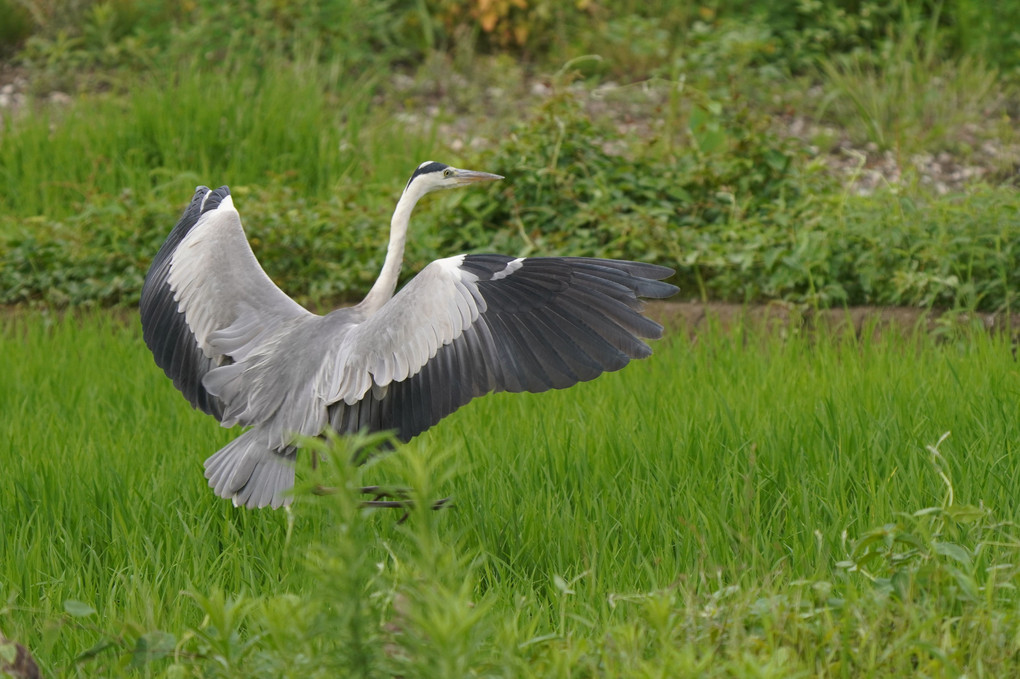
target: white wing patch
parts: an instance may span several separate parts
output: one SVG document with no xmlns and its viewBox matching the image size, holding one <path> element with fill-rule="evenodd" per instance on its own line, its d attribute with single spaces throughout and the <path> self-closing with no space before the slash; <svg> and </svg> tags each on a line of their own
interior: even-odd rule
<svg viewBox="0 0 1020 679">
<path fill-rule="evenodd" d="M 525 260 L 525 258 L 518 258 L 509 262 L 504 269 L 492 275 L 491 280 L 493 281 L 497 281 L 507 277 L 515 272 L 522 267 Z"/>
</svg>

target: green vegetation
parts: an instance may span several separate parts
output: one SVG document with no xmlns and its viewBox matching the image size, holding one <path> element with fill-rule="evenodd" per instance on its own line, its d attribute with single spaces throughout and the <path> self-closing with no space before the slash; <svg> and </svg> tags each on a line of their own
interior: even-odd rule
<svg viewBox="0 0 1020 679">
<path fill-rule="evenodd" d="M 741 676 L 756 667 L 762 676 L 900 676 L 917 666 L 933 677 L 977 670 L 1001 677 L 1016 672 L 1020 535 L 1009 519 L 1018 512 L 1020 404 L 1016 363 L 1006 339 L 958 330 L 940 341 L 908 331 L 855 335 L 777 333 L 745 325 L 727 332 L 705 325 L 693 343 L 677 332 L 650 360 L 563 393 L 494 396 L 475 401 L 411 444 L 363 468 L 349 468 L 343 445 L 314 473 L 303 455 L 298 480 L 305 489 L 291 512 L 236 510 L 207 490 L 200 461 L 232 435 L 187 405 L 149 359 L 135 327 L 95 315 L 55 317 L 31 312 L 3 321 L 0 350 L 10 363 L 0 377 L 3 524 L 0 629 L 32 648 L 49 676 L 634 676 Z M 415 511 L 403 526 L 394 512 L 358 510 L 353 486 L 378 482 L 411 487 L 418 498 L 454 497 L 454 508 Z M 339 488 L 334 495 L 307 495 L 316 482 Z"/>
<path fill-rule="evenodd" d="M 634 257 L 674 266 L 688 298 L 752 302 L 779 300 L 812 306 L 889 304 L 990 311 L 1014 310 L 1020 281 L 1014 166 L 1020 159 L 1015 128 L 1017 50 L 1007 7 L 983 12 L 969 2 L 797 3 L 792 12 L 782 3 L 716 3 L 687 9 L 621 1 L 601 4 L 464 0 L 296 3 L 249 0 L 241 8 L 190 2 L 0 3 L 11 19 L 10 61 L 23 75 L 24 102 L 0 119 L 0 304 L 134 306 L 148 262 L 196 185 L 230 183 L 261 261 L 282 286 L 304 303 L 330 304 L 362 295 L 378 269 L 389 211 L 411 167 L 428 156 L 503 173 L 508 180 L 490 191 L 445 197 L 416 217 L 408 270 L 451 251 L 491 250 Z"/>
<path fill-rule="evenodd" d="M 381 264 L 390 212 L 411 169 L 427 157 L 506 175 L 497 186 L 431 197 L 415 212 L 404 277 L 434 258 L 463 251 L 627 257 L 673 266 L 685 300 L 779 303 L 792 312 L 860 304 L 1014 313 L 1020 303 L 1020 199 L 1017 195 L 1020 5 L 962 0 L 733 1 L 373 0 L 199 2 L 171 0 L 0 0 L 0 304 L 13 305 L 0 320 L 0 633 L 27 645 L 49 676 L 233 677 L 1008 676 L 1020 670 L 1019 530 L 1020 377 L 1014 340 L 943 322 L 932 336 L 902 328 L 855 335 L 758 327 L 671 329 L 652 359 L 564 393 L 485 397 L 418 439 L 360 469 L 333 463 L 372 441 L 314 443 L 325 462 L 315 471 L 303 455 L 293 511 L 240 512 L 212 495 L 201 476 L 201 461 L 234 435 L 188 408 L 141 343 L 133 311 L 149 263 L 197 185 L 230 185 L 256 253 L 276 282 L 302 302 L 320 307 L 359 298 Z M 362 512 L 352 488 L 377 482 L 411 488 L 421 507 L 450 494 L 456 506 L 440 512 Z"/>
</svg>

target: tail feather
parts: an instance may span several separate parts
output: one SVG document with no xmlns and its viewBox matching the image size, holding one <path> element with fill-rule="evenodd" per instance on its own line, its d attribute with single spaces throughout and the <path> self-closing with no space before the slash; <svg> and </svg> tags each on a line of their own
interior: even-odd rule
<svg viewBox="0 0 1020 679">
<path fill-rule="evenodd" d="M 297 451 L 293 448 L 286 448 L 282 454 L 268 448 L 258 435 L 258 429 L 253 429 L 239 437 L 210 457 L 205 462 L 205 475 L 217 495 L 232 500 L 235 505 L 251 508 L 273 507 L 278 508 L 291 502 L 289 492 L 294 486 L 294 462 Z"/>
</svg>

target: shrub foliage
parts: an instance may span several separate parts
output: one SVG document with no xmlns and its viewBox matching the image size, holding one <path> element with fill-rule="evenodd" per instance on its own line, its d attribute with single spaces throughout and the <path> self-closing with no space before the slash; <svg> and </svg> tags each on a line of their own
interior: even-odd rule
<svg viewBox="0 0 1020 679">
<path fill-rule="evenodd" d="M 776 89 L 776 73 L 802 72 L 821 54 L 847 53 L 879 76 L 920 52 L 940 60 L 961 53 L 1008 67 L 1010 50 L 991 60 L 989 45 L 1010 44 L 1002 32 L 970 30 L 988 19 L 967 3 L 799 2 L 791 13 L 772 3 L 718 3 L 711 8 L 646 7 L 620 0 L 604 3 L 553 3 L 542 0 L 462 0 L 295 3 L 255 0 L 232 5 L 125 1 L 11 4 L 0 1 L 0 15 L 19 16 L 16 63 L 31 74 L 30 89 L 41 95 L 61 87 L 74 95 L 64 108 L 28 103 L 20 116 L 3 116 L 0 130 L 0 303 L 129 305 L 136 303 L 147 264 L 196 183 L 231 183 L 257 254 L 282 287 L 303 301 L 324 302 L 355 298 L 368 289 L 381 260 L 388 211 L 401 175 L 442 143 L 405 125 L 379 123 L 408 104 L 388 90 L 395 68 L 414 75 L 414 63 L 431 49 L 451 48 L 465 62 L 492 48 L 547 61 L 597 44 L 606 58 L 571 66 L 636 78 L 659 76 L 671 89 L 650 107 L 655 118 L 644 135 L 633 135 L 591 113 L 582 87 L 568 87 L 557 77 L 544 104 L 494 122 L 500 140 L 460 158 L 441 150 L 443 160 L 500 172 L 509 179 L 489 190 L 446 195 L 417 213 L 405 276 L 435 257 L 476 250 L 634 258 L 673 266 L 688 298 L 754 302 L 778 299 L 808 305 L 899 304 L 990 310 L 1015 309 L 1020 263 L 1014 190 L 983 187 L 947 200 L 910 186 L 859 197 L 817 169 L 808 143 L 779 134 L 763 98 Z M 937 134 L 921 108 L 899 136 L 879 137 L 880 146 Z M 885 90 L 875 96 L 898 115 L 906 108 Z M 485 100 L 489 91 L 462 92 L 458 101 Z M 998 81 L 996 71 L 981 66 L 984 86 Z M 979 112 L 969 111 L 952 125 L 961 129 Z M 971 78 L 957 78 L 964 100 Z M 844 90 L 861 89 L 847 77 Z"/>
</svg>

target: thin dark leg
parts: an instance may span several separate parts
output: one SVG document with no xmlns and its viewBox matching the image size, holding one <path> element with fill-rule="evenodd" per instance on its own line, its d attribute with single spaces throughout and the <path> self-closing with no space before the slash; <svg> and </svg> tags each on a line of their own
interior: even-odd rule
<svg viewBox="0 0 1020 679">
<path fill-rule="evenodd" d="M 410 499 L 406 489 L 388 489 L 378 486 L 367 486 L 359 489 L 362 494 L 372 496 L 372 500 L 366 500 L 361 503 L 362 507 L 379 508 L 396 508 L 406 510 L 397 523 L 403 523 L 408 518 L 410 509 L 414 508 L 414 501 Z M 435 501 L 431 506 L 431 510 L 438 510 L 446 506 L 451 502 L 452 498 L 448 497 Z"/>
<path fill-rule="evenodd" d="M 410 499 L 408 490 L 397 488 L 387 488 L 379 486 L 367 486 L 359 489 L 360 494 L 372 496 L 370 500 L 363 500 L 360 506 L 368 508 L 390 508 L 403 509 L 404 513 L 397 523 L 402 523 L 408 518 L 410 509 L 414 508 L 414 501 Z M 431 509 L 438 510 L 451 504 L 453 498 L 445 497 L 432 503 Z M 313 492 L 320 495 L 332 494 L 338 491 L 332 487 L 318 486 Z"/>
</svg>

